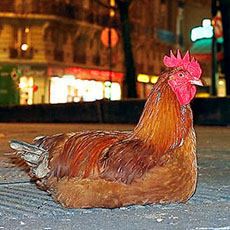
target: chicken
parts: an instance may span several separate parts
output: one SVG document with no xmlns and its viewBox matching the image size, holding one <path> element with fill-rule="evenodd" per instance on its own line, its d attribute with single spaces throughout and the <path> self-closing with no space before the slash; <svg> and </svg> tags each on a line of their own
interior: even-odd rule
<svg viewBox="0 0 230 230">
<path fill-rule="evenodd" d="M 179 49 L 176 56 L 171 51 L 170 56 L 164 56 L 164 64 L 171 69 L 161 75 L 150 93 L 139 121 L 133 131 L 88 131 L 37 137 L 31 144 L 11 139 L 10 145 L 26 162 L 30 168 L 30 176 L 36 179 L 38 185 L 51 194 L 54 199 L 64 207 L 73 208 L 86 208 L 97 207 L 112 208 L 137 204 L 150 204 L 180 202 L 186 202 L 193 194 L 196 188 L 197 176 L 196 145 L 196 138 L 194 130 L 192 113 L 189 103 L 194 97 L 196 93 L 196 85 L 202 86 L 200 65 L 194 58 L 190 58 L 188 51 L 182 59 Z"/>
</svg>

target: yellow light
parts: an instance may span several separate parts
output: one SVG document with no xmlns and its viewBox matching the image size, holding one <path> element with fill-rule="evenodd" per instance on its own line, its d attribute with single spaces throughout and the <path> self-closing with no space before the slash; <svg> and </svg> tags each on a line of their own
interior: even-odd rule
<svg viewBox="0 0 230 230">
<path fill-rule="evenodd" d="M 198 93 L 196 96 L 196 97 L 201 98 L 206 98 L 210 96 L 208 93 Z"/>
<path fill-rule="evenodd" d="M 27 102 L 29 105 L 32 105 L 32 99 L 28 99 Z"/>
<path fill-rule="evenodd" d="M 30 30 L 27 26 L 25 29 L 25 33 L 29 33 L 30 31 Z"/>
<path fill-rule="evenodd" d="M 21 50 L 26 51 L 28 48 L 28 44 L 25 43 L 21 45 Z"/>
<path fill-rule="evenodd" d="M 19 86 L 20 89 L 23 89 L 27 87 L 27 85 L 24 81 L 20 81 Z"/>
<path fill-rule="evenodd" d="M 151 79 L 151 83 L 155 84 L 158 80 L 158 77 L 156 76 L 152 76 Z"/>
<path fill-rule="evenodd" d="M 33 78 L 29 78 L 28 83 L 29 87 L 33 87 L 34 83 L 33 82 Z"/>
<path fill-rule="evenodd" d="M 224 85 L 224 81 L 223 80 L 219 80 L 219 85 L 222 86 Z"/>
<path fill-rule="evenodd" d="M 149 81 L 149 76 L 144 74 L 138 74 L 137 79 L 138 82 L 148 83 Z"/>
<path fill-rule="evenodd" d="M 110 9 L 110 17 L 114 17 L 115 15 L 115 11 L 112 9 Z"/>
<path fill-rule="evenodd" d="M 112 9 L 110 9 L 110 17 L 114 17 L 115 15 L 115 11 Z M 115 0 L 110 0 L 110 6 L 114 7 L 115 5 Z"/>
<path fill-rule="evenodd" d="M 110 0 L 110 4 L 111 6 L 115 6 L 115 0 Z"/>
</svg>

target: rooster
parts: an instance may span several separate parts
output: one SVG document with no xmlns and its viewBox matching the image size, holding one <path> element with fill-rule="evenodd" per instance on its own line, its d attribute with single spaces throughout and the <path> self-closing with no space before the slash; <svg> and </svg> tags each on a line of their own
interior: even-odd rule
<svg viewBox="0 0 230 230">
<path fill-rule="evenodd" d="M 142 114 L 138 123 L 133 131 L 86 131 L 48 136 L 42 136 L 35 138 L 31 144 L 11 139 L 10 145 L 25 161 L 30 166 L 30 176 L 35 179 L 40 187 L 50 193 L 54 199 L 64 207 L 73 208 L 88 208 L 97 207 L 112 208 L 137 204 L 150 204 L 178 202 L 186 202 L 194 193 L 197 181 L 196 138 L 193 126 L 192 112 L 189 104 L 196 94 L 196 85 L 202 86 L 200 65 L 188 52 L 182 57 L 179 49 L 176 56 L 171 51 L 169 56 L 164 56 L 164 63 L 169 69 L 159 77 L 158 81 L 154 86 L 147 100 Z"/>
</svg>

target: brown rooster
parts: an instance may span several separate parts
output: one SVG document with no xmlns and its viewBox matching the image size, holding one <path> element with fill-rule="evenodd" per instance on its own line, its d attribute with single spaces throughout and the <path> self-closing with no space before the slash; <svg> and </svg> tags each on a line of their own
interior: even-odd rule
<svg viewBox="0 0 230 230">
<path fill-rule="evenodd" d="M 144 108 L 143 114 L 134 130 L 129 132 L 111 131 L 95 131 L 79 132 L 40 137 L 35 138 L 32 144 L 14 140 L 9 144 L 27 163 L 30 167 L 30 176 L 36 178 L 39 185 L 50 193 L 55 200 L 61 203 L 63 207 L 76 208 L 103 207 L 110 208 L 136 204 L 168 203 L 173 202 L 186 202 L 193 194 L 196 188 L 197 176 L 196 147 L 196 138 L 193 126 L 192 112 L 189 103 L 196 94 L 196 85 L 203 85 L 200 79 L 201 69 L 197 61 L 190 57 L 188 51 L 182 58 L 179 50 L 176 57 L 171 51 L 170 57 L 165 56 L 164 64 L 172 69 L 160 76 L 158 82 L 153 88 Z"/>
</svg>

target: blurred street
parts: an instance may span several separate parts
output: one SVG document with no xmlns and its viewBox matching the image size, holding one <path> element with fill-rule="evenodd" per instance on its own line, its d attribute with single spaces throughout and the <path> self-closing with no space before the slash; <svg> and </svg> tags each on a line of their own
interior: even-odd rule
<svg viewBox="0 0 230 230">
<path fill-rule="evenodd" d="M 113 229 L 157 229 L 220 230 L 230 230 L 230 127 L 220 127 L 196 126 L 198 145 L 197 149 L 199 172 L 199 180 L 197 190 L 194 196 L 186 204 L 182 204 L 134 206 L 119 208 L 111 210 L 107 209 L 63 209 L 59 204 L 55 203 L 47 193 L 36 188 L 27 175 L 27 168 L 22 161 L 16 159 L 9 154 L 11 150 L 8 145 L 9 139 L 18 139 L 30 142 L 35 136 L 55 134 L 58 133 L 92 129 L 115 130 L 131 130 L 135 125 L 103 124 L 55 124 L 51 123 L 47 124 L 17 123 L 0 123 L 0 229 L 61 229 L 74 229 L 91 230 L 104 229 L 108 230 Z"/>
</svg>

